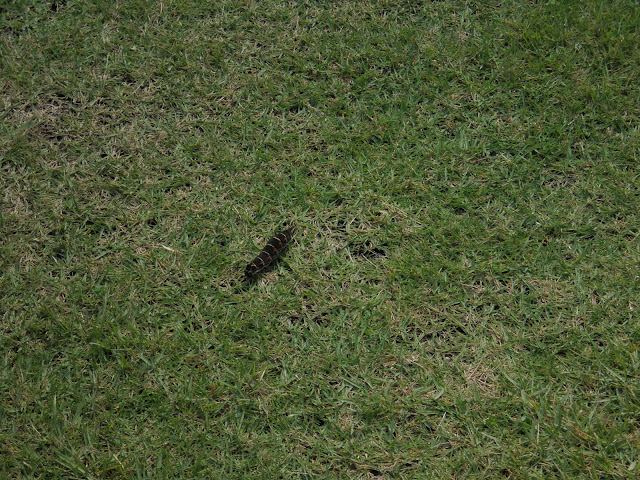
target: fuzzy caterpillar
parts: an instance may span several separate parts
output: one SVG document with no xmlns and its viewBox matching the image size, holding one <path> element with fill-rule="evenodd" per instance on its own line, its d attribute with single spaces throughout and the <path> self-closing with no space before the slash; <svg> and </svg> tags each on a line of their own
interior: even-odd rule
<svg viewBox="0 0 640 480">
<path fill-rule="evenodd" d="M 266 246 L 262 250 L 245 268 L 245 277 L 249 279 L 268 266 L 281 254 L 294 235 L 296 230 L 296 226 L 292 224 L 289 228 L 277 234 L 268 241 Z"/>
</svg>

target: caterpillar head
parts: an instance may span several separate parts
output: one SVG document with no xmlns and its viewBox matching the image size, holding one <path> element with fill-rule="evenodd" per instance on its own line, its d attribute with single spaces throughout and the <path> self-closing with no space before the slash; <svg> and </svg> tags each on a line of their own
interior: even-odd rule
<svg viewBox="0 0 640 480">
<path fill-rule="evenodd" d="M 253 276 L 258 270 L 258 266 L 254 263 L 250 263 L 252 264 L 247 265 L 244 272 L 245 276 L 245 277 L 249 278 Z"/>
</svg>

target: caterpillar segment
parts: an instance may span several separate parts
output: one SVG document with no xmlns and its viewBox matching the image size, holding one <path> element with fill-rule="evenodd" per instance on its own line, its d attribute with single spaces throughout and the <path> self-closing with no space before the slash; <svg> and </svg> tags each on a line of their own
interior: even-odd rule
<svg viewBox="0 0 640 480">
<path fill-rule="evenodd" d="M 296 229 L 295 225 L 292 226 L 270 238 L 266 245 L 262 250 L 245 268 L 245 277 L 249 279 L 267 267 L 282 253 L 293 237 Z"/>
</svg>

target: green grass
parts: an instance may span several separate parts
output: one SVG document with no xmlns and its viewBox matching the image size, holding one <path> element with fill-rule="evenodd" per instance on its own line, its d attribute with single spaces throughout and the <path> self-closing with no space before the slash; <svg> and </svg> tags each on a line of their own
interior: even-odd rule
<svg viewBox="0 0 640 480">
<path fill-rule="evenodd" d="M 375 1 L 335 2 L 144 0 L 114 2 L 10 0 L 0 7 L 0 478 L 346 478 L 636 478 L 640 469 L 640 117 L 640 7 L 634 1 L 538 2 Z M 299 233 L 286 256 L 252 286 L 238 288 L 243 267 L 286 221 L 296 221 Z"/>
</svg>

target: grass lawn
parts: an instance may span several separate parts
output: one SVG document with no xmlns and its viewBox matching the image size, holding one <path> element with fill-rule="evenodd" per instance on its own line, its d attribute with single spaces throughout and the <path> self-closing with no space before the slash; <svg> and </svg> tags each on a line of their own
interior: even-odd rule
<svg viewBox="0 0 640 480">
<path fill-rule="evenodd" d="M 36 479 L 501 478 L 639 478 L 640 464 L 640 4 L 635 1 L 365 1 L 4 0 L 0 12 L 0 478 Z M 243 269 L 269 238 L 292 221 L 299 229 L 286 255 L 252 284 L 240 284 Z"/>
</svg>

